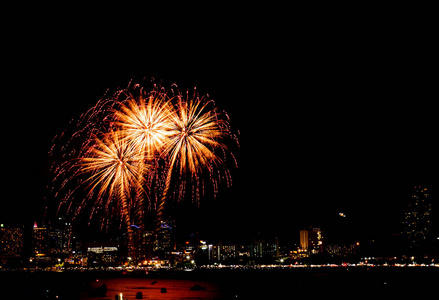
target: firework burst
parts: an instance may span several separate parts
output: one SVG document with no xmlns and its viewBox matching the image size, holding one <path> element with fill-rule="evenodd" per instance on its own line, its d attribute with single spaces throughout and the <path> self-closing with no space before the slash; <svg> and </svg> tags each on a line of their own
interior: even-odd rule
<svg viewBox="0 0 439 300">
<path fill-rule="evenodd" d="M 142 179 L 147 170 L 146 166 L 139 158 L 134 147 L 123 138 L 120 132 L 115 132 L 111 131 L 105 135 L 103 139 L 95 138 L 95 144 L 86 152 L 90 155 L 80 158 L 79 165 L 81 173 L 90 173 L 91 175 L 87 178 L 86 182 L 91 191 L 99 187 L 97 195 L 98 199 L 102 199 L 104 194 L 108 194 L 108 199 L 112 199 L 115 195 L 121 198 L 126 198 L 130 187 L 141 185 Z"/>
<path fill-rule="evenodd" d="M 126 142 L 119 132 L 110 131 L 103 139 L 95 138 L 95 145 L 87 152 L 91 155 L 81 158 L 79 164 L 81 173 L 91 173 L 86 181 L 91 192 L 98 188 L 96 207 L 104 206 L 107 211 L 112 201 L 116 202 L 116 206 L 121 213 L 127 229 L 128 245 L 128 253 L 130 257 L 134 257 L 134 245 L 132 227 L 130 213 L 132 206 L 130 199 L 131 190 L 135 187 L 142 190 L 143 174 L 147 174 L 147 165 L 140 161 L 132 145 Z"/>
<path fill-rule="evenodd" d="M 171 170 L 178 160 L 180 167 L 180 173 L 184 173 L 189 172 L 196 175 L 202 167 L 209 167 L 221 161 L 219 157 L 214 153 L 214 148 L 225 148 L 225 145 L 219 142 L 219 139 L 223 138 L 225 133 L 221 128 L 221 122 L 217 117 L 215 109 L 211 110 L 206 109 L 209 103 L 202 104 L 201 99 L 198 98 L 187 101 L 179 101 L 177 108 L 171 116 L 171 127 L 169 131 L 169 137 L 165 151 L 170 154 L 170 164 Z"/>
<path fill-rule="evenodd" d="M 200 97 L 196 91 L 182 95 L 176 87 L 168 91 L 156 86 L 147 94 L 139 84 L 117 91 L 112 97 L 102 99 L 82 116 L 74 125 L 76 129 L 71 135 L 65 131 L 59 138 L 61 159 L 65 161 L 53 168 L 55 175 L 52 190 L 56 199 L 64 194 L 58 210 L 63 206 L 67 207 L 67 213 L 74 212 L 74 217 L 91 206 L 90 221 L 94 214 L 103 212 L 103 217 L 108 221 L 115 215 L 119 215 L 126 227 L 129 244 L 129 253 L 133 251 L 133 236 L 131 227 L 133 220 L 143 228 L 145 204 L 144 199 L 147 194 L 151 206 L 156 208 L 156 224 L 163 220 L 165 205 L 170 196 L 170 187 L 176 187 L 172 195 L 180 200 L 184 195 L 187 178 L 193 185 L 193 195 L 197 202 L 200 198 L 200 191 L 204 194 L 204 184 L 203 177 L 213 184 L 215 196 L 218 188 L 218 182 L 225 178 L 228 186 L 231 180 L 225 161 L 229 152 L 236 165 L 235 158 L 225 145 L 225 141 L 231 139 L 237 141 L 231 132 L 227 114 L 218 111 L 213 101 Z M 88 194 L 79 201 L 74 201 L 76 192 L 80 187 L 88 188 Z M 51 150 L 52 155 L 57 148 L 54 144 Z M 67 142 L 60 142 L 67 137 Z"/>
<path fill-rule="evenodd" d="M 138 151 L 138 155 L 148 159 L 152 158 L 155 154 L 160 153 L 168 138 L 171 125 L 169 121 L 169 116 L 171 112 L 169 102 L 164 100 L 165 94 L 159 93 L 152 93 L 146 100 L 141 94 L 137 99 L 131 98 L 115 112 L 116 122 L 123 134 L 125 139 L 131 143 Z"/>
<path fill-rule="evenodd" d="M 224 153 L 228 150 L 222 140 L 231 135 L 227 121 L 221 119 L 217 111 L 216 107 L 211 108 L 213 101 L 205 101 L 197 95 L 194 90 L 194 94 L 190 97 L 188 92 L 185 100 L 180 94 L 176 98 L 178 101 L 169 117 L 170 119 L 170 127 L 168 133 L 168 137 L 164 151 L 169 158 L 167 175 L 165 181 L 165 187 L 157 208 L 157 228 L 163 216 L 166 200 L 171 183 L 172 175 L 175 168 L 179 169 L 180 176 L 189 174 L 193 178 L 192 182 L 196 185 L 202 185 L 200 174 L 203 169 L 207 169 L 209 173 L 209 177 L 215 186 L 217 186 L 213 174 L 214 167 L 221 164 L 222 160 L 217 153 Z M 197 187 L 195 194 L 196 200 L 200 199 L 199 190 Z"/>
</svg>

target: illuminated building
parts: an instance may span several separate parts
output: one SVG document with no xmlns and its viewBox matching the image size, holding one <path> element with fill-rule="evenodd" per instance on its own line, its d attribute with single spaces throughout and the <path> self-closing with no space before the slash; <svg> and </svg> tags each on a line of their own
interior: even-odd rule
<svg viewBox="0 0 439 300">
<path fill-rule="evenodd" d="M 61 224 L 57 227 L 49 227 L 47 231 L 48 239 L 48 252 L 51 254 L 69 254 L 72 250 L 72 240 L 71 242 L 72 234 L 72 230 L 71 223 L 65 223 Z"/>
<path fill-rule="evenodd" d="M 253 258 L 262 258 L 263 256 L 264 241 L 255 241 L 251 244 L 250 251 L 250 256 Z"/>
<path fill-rule="evenodd" d="M 221 243 L 217 244 L 219 245 L 208 245 L 208 260 L 211 261 L 223 262 L 229 260 L 238 258 L 237 257 L 237 246 L 235 245 L 224 245 Z"/>
<path fill-rule="evenodd" d="M 410 249 L 419 249 L 427 244 L 431 228 L 431 202 L 428 189 L 424 186 L 415 186 L 414 191 L 407 208 L 404 213 L 403 224 L 403 231 L 402 233 L 406 238 L 409 244 Z"/>
<path fill-rule="evenodd" d="M 57 254 L 61 252 L 62 250 L 62 239 L 63 235 L 61 230 L 57 228 L 49 228 L 48 233 L 48 252 L 51 254 Z"/>
<path fill-rule="evenodd" d="M 33 253 L 37 256 L 46 256 L 48 253 L 48 235 L 47 228 L 43 226 L 44 227 L 38 227 L 37 223 L 35 222 L 33 226 L 32 235 L 32 243 Z"/>
<path fill-rule="evenodd" d="M 279 243 L 277 237 L 275 240 L 271 242 L 264 240 L 255 240 L 250 246 L 250 257 L 255 258 L 269 258 L 278 257 L 279 255 Z"/>
<path fill-rule="evenodd" d="M 320 228 L 313 228 L 310 230 L 301 230 L 300 233 L 300 243 L 301 249 L 310 253 L 318 253 L 323 252 L 323 242 L 324 238 L 323 235 L 323 231 L 320 230 Z"/>
<path fill-rule="evenodd" d="M 153 231 L 148 231 L 142 232 L 139 230 L 137 231 L 133 231 L 134 233 L 135 240 L 139 241 L 138 242 L 137 257 L 138 261 L 150 260 L 152 259 L 155 246 L 155 236 Z"/>
<path fill-rule="evenodd" d="M 0 258 L 4 258 L 4 259 L 20 257 L 23 251 L 23 228 L 19 227 L 10 227 L 0 223 Z"/>
<path fill-rule="evenodd" d="M 95 264 L 104 265 L 116 265 L 119 261 L 120 256 L 119 253 L 119 247 L 118 243 L 107 242 L 109 243 L 89 243 L 85 245 L 87 250 L 87 261 L 89 265 Z"/>
<path fill-rule="evenodd" d="M 335 244 L 330 244 L 325 246 L 325 251 L 329 256 L 334 257 L 338 256 L 343 257 L 356 254 L 358 250 L 358 248 L 360 244 L 358 243 L 354 243 L 356 244 L 343 244 L 339 245 Z"/>
<path fill-rule="evenodd" d="M 307 250 L 308 248 L 308 230 L 301 230 L 300 233 L 300 246 L 302 250 Z"/>
<path fill-rule="evenodd" d="M 264 251 L 263 250 L 264 255 L 271 257 L 279 257 L 279 242 L 277 238 L 276 238 L 274 242 L 270 243 L 271 242 L 266 242 L 265 246 Z"/>
<path fill-rule="evenodd" d="M 173 222 L 171 221 L 161 221 L 160 229 L 158 231 L 156 235 L 156 238 L 153 251 L 156 252 L 160 258 L 164 259 L 168 259 L 174 247 L 173 246 Z"/>
<path fill-rule="evenodd" d="M 32 231 L 32 244 L 33 252 L 35 256 L 45 256 L 49 255 L 51 256 L 64 254 L 66 255 L 71 253 L 73 249 L 72 232 L 72 228 L 71 223 L 65 222 L 64 218 L 59 218 L 55 225 L 47 227 L 43 226 L 39 227 L 37 223 L 34 223 Z"/>
</svg>

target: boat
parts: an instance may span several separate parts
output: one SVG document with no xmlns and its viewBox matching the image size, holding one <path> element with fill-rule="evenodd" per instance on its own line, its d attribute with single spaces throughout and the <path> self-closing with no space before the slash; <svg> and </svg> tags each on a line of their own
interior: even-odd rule
<svg viewBox="0 0 439 300">
<path fill-rule="evenodd" d="M 106 297 L 107 289 L 107 287 L 105 283 L 104 283 L 98 287 L 94 288 L 90 288 L 90 289 L 88 292 L 88 296 L 91 297 Z"/>
<path fill-rule="evenodd" d="M 204 290 L 207 288 L 205 287 L 204 287 L 198 284 L 193 285 L 195 286 L 190 287 L 190 290 L 193 291 L 199 291 Z"/>
</svg>

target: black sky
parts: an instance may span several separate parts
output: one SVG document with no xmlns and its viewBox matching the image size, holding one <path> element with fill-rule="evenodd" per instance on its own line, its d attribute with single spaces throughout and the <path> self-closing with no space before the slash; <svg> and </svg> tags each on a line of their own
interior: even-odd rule
<svg viewBox="0 0 439 300">
<path fill-rule="evenodd" d="M 437 105 L 437 47 L 433 40 L 429 17 L 421 11 L 398 14 L 394 11 L 363 13 L 316 14 L 309 12 L 306 17 L 282 13 L 282 8 L 256 9 L 245 8 L 223 9 L 217 15 L 207 8 L 205 13 L 156 12 L 129 10 L 130 14 L 116 14 L 102 11 L 49 14 L 29 14 L 6 33 L 3 45 L 2 116 L 1 120 L 3 169 L 6 178 L 1 181 L 2 193 L 0 217 L 1 222 L 32 222 L 40 218 L 44 205 L 44 185 L 48 178 L 49 150 L 52 138 L 63 130 L 71 119 L 77 117 L 97 102 L 106 91 L 126 87 L 129 81 L 154 78 L 168 86 L 175 82 L 182 90 L 196 86 L 201 93 L 208 93 L 220 108 L 228 112 L 234 130 L 239 131 L 240 149 L 236 154 L 239 167 L 233 170 L 233 187 L 228 190 L 222 189 L 217 199 L 204 199 L 200 208 L 189 212 L 191 225 L 216 236 L 245 235 L 249 232 L 265 231 L 298 239 L 297 230 L 304 227 L 318 226 L 328 230 L 339 221 L 339 211 L 347 214 L 350 226 L 363 235 L 377 231 L 398 232 L 403 208 L 414 184 L 429 184 L 435 210 L 439 192 L 438 180 Z"/>
</svg>

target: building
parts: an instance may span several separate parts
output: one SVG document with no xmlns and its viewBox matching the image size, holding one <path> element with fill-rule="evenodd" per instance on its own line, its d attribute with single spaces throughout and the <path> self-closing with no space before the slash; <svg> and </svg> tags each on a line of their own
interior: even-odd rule
<svg viewBox="0 0 439 300">
<path fill-rule="evenodd" d="M 134 236 L 137 241 L 138 241 L 137 260 L 140 261 L 150 260 L 152 259 L 154 255 L 154 249 L 156 246 L 156 237 L 153 231 L 148 231 L 142 232 L 139 230 L 138 232 L 134 231 Z"/>
<path fill-rule="evenodd" d="M 307 250 L 308 248 L 308 230 L 301 230 L 300 233 L 300 248 L 303 250 Z"/>
<path fill-rule="evenodd" d="M 117 242 L 109 242 L 105 243 L 89 243 L 85 244 L 86 254 L 88 265 L 95 265 L 93 264 L 102 265 L 117 265 L 120 261 L 120 250 L 119 252 L 120 247 Z"/>
<path fill-rule="evenodd" d="M 250 246 L 250 257 L 253 258 L 274 258 L 279 256 L 279 243 L 277 237 L 274 241 L 260 240 L 254 240 Z"/>
<path fill-rule="evenodd" d="M 359 247 L 359 242 L 358 242 L 354 244 L 329 244 L 325 246 L 325 251 L 329 256 L 334 257 L 344 257 L 351 256 L 357 254 Z"/>
<path fill-rule="evenodd" d="M 72 226 L 70 222 L 65 222 L 63 218 L 59 218 L 60 223 L 53 227 L 52 226 L 47 229 L 48 247 L 48 253 L 52 255 L 67 254 L 71 253 L 73 244 L 72 237 Z"/>
<path fill-rule="evenodd" d="M 300 233 L 300 246 L 302 251 L 305 251 L 313 254 L 323 252 L 323 240 L 324 242 L 323 231 L 319 228 L 313 228 L 309 230 L 301 230 Z"/>
<path fill-rule="evenodd" d="M 216 245 L 208 245 L 207 249 L 208 251 L 208 258 L 209 262 L 222 262 L 227 261 L 234 260 L 238 257 L 237 246 L 238 245 L 224 245 L 220 243 Z"/>
<path fill-rule="evenodd" d="M 156 239 L 154 245 L 154 253 L 156 253 L 159 258 L 164 259 L 169 259 L 171 253 L 175 248 L 175 244 L 173 236 L 173 221 L 161 221 L 160 229 L 156 232 Z"/>
<path fill-rule="evenodd" d="M 407 208 L 404 212 L 403 221 L 403 229 L 402 233 L 408 243 L 410 249 L 415 250 L 419 250 L 428 244 L 431 231 L 431 203 L 430 194 L 428 188 L 424 186 L 415 186 Z"/>
<path fill-rule="evenodd" d="M 11 227 L 4 224 L 0 224 L 0 261 L 2 264 L 8 260 L 18 258 L 22 256 L 23 252 L 23 227 Z"/>
<path fill-rule="evenodd" d="M 48 253 L 48 232 L 46 227 L 45 226 L 39 227 L 36 222 L 35 222 L 33 226 L 32 233 L 32 244 L 33 254 L 36 256 L 46 256 Z"/>
</svg>

